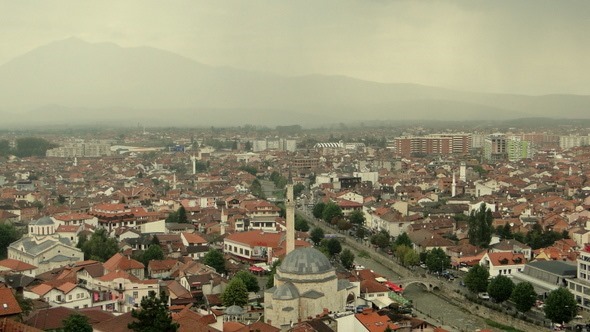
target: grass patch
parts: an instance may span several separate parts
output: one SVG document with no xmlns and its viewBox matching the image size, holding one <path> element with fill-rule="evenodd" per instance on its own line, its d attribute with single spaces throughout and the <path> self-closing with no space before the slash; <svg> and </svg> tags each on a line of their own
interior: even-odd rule
<svg viewBox="0 0 590 332">
<path fill-rule="evenodd" d="M 363 250 L 362 249 L 359 253 L 358 251 L 358 257 L 365 258 L 369 258 L 370 256 L 370 255 L 367 251 Z"/>
<path fill-rule="evenodd" d="M 524 332 L 524 331 L 514 328 L 514 327 L 502 324 L 489 319 L 485 319 L 486 324 L 492 327 L 500 329 L 504 331 L 511 332 Z"/>
</svg>

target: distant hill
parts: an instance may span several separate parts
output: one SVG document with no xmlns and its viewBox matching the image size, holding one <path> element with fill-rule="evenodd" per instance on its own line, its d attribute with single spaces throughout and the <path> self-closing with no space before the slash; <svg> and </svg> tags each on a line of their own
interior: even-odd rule
<svg viewBox="0 0 590 332">
<path fill-rule="evenodd" d="M 465 92 L 411 84 L 384 84 L 340 76 L 313 75 L 296 77 L 289 77 L 222 67 L 209 66 L 170 52 L 147 47 L 124 48 L 108 43 L 89 43 L 73 37 L 37 48 L 0 66 L 0 112 L 6 125 L 27 124 L 36 125 L 66 123 L 72 124 L 138 122 L 146 124 L 177 125 L 297 124 L 310 125 L 383 119 L 387 121 L 427 119 L 432 120 L 470 120 L 511 119 L 531 117 L 590 118 L 590 96 L 560 95 L 532 96 Z"/>
</svg>

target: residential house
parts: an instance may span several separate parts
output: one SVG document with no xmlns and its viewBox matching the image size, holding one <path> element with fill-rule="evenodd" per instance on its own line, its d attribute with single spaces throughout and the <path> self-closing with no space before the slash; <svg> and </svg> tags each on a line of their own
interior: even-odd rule
<svg viewBox="0 0 590 332">
<path fill-rule="evenodd" d="M 481 259 L 479 264 L 487 268 L 489 273 L 490 277 L 494 277 L 500 275 L 511 275 L 514 273 L 523 271 L 526 261 L 524 254 L 520 253 L 506 252 L 487 252 Z"/>
</svg>

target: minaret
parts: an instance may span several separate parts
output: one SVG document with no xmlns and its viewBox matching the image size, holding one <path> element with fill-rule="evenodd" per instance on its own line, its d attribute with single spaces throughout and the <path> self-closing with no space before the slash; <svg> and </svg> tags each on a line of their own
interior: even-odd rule
<svg viewBox="0 0 590 332">
<path fill-rule="evenodd" d="M 456 183 L 455 172 L 453 172 L 452 179 L 452 191 L 451 196 L 454 197 L 456 196 Z"/>
<path fill-rule="evenodd" d="M 192 173 L 193 175 L 196 174 L 196 158 L 193 154 L 190 158 L 192 162 Z"/>
<path fill-rule="evenodd" d="M 75 157 L 74 160 L 73 165 L 74 167 L 78 166 L 77 157 Z M 570 166 L 570 170 L 571 172 L 571 168 Z"/>
<path fill-rule="evenodd" d="M 570 166 L 569 165 L 568 176 L 571 176 L 572 174 L 572 167 Z"/>
<path fill-rule="evenodd" d="M 177 188 L 176 175 L 177 174 L 173 173 L 173 189 L 176 189 Z"/>
<path fill-rule="evenodd" d="M 465 162 L 461 162 L 460 167 L 460 171 L 459 178 L 460 176 L 460 181 L 464 183 L 466 182 L 466 166 Z"/>
<path fill-rule="evenodd" d="M 295 206 L 293 190 L 293 185 L 291 180 L 287 186 L 287 191 L 286 212 L 286 254 L 288 254 L 295 249 L 295 231 L 294 227 L 295 219 Z"/>
</svg>

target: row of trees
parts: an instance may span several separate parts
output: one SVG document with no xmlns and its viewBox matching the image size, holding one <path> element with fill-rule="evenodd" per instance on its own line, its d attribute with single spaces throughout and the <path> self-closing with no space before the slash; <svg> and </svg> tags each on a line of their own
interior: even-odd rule
<svg viewBox="0 0 590 332">
<path fill-rule="evenodd" d="M 509 277 L 501 275 L 495 277 L 489 280 L 489 273 L 486 268 L 478 264 L 472 267 L 465 277 L 464 281 L 467 288 L 474 293 L 487 292 L 493 301 L 500 303 L 510 300 L 513 302 L 517 310 L 521 312 L 527 312 L 532 308 L 537 299 L 537 294 L 533 286 L 530 282 L 523 282 L 515 285 Z M 577 313 L 577 303 L 574 296 L 568 289 L 561 287 L 551 292 L 546 299 L 544 308 L 545 316 L 552 321 L 557 323 L 568 322 L 574 318 Z"/>
<path fill-rule="evenodd" d="M 171 212 L 165 220 L 166 223 L 188 223 L 188 218 L 186 213 L 186 209 L 182 206 L 180 206 L 177 211 L 173 212 Z"/>
<path fill-rule="evenodd" d="M 41 138 L 31 137 L 17 138 L 16 141 L 15 148 L 11 148 L 8 140 L 0 140 L 0 156 L 14 155 L 18 157 L 26 157 L 35 156 L 44 157 L 47 150 L 57 147 L 57 145 L 50 142 L 46 140 Z"/>
</svg>

